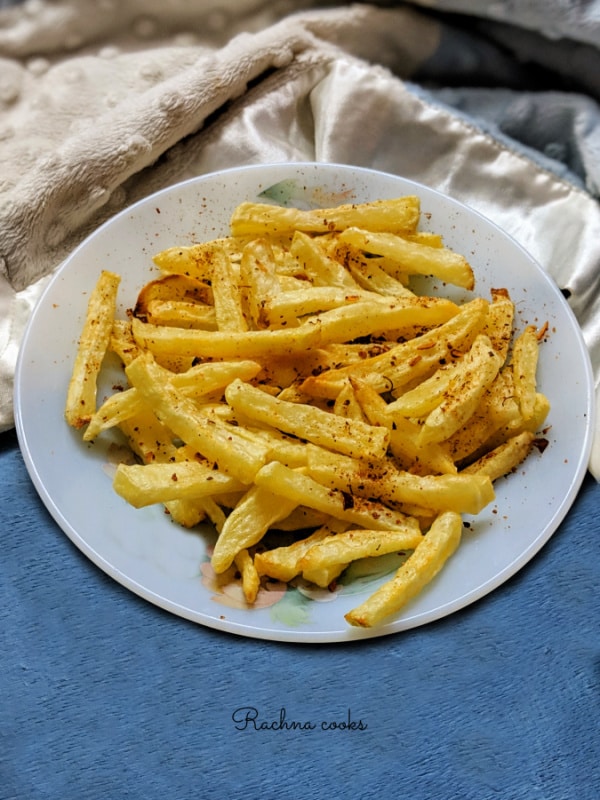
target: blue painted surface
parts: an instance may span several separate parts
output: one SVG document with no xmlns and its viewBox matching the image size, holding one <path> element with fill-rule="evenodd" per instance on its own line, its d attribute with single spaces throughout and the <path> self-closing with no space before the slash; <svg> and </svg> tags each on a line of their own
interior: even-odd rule
<svg viewBox="0 0 600 800">
<path fill-rule="evenodd" d="M 598 616 L 600 487 L 589 477 L 562 526 L 532 562 L 493 594 L 445 620 L 397 635 L 345 645 L 293 645 L 245 639 L 200 627 L 160 610 L 121 587 L 82 556 L 50 518 L 31 485 L 13 432 L 0 436 L 0 507 L 3 521 L 0 545 L 0 796 L 3 800 L 39 798 L 141 798 L 317 798 L 334 797 L 469 800 L 587 800 L 597 797 L 600 648 Z"/>
</svg>

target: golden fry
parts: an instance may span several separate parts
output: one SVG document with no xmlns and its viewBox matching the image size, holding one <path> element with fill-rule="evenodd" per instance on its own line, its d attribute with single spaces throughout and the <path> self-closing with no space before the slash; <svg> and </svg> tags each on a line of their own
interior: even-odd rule
<svg viewBox="0 0 600 800">
<path fill-rule="evenodd" d="M 254 559 L 255 565 L 259 573 L 284 582 L 288 582 L 301 573 L 300 563 L 304 555 L 315 545 L 327 538 L 333 533 L 336 526 L 331 523 L 318 528 L 306 538 L 300 539 L 288 545 L 261 552 L 257 552 Z M 336 527 L 341 530 L 348 526 L 345 522 Z"/>
<path fill-rule="evenodd" d="M 434 247 L 414 241 L 410 241 L 397 234 L 382 232 L 372 232 L 361 230 L 357 227 L 350 227 L 340 234 L 340 241 L 348 243 L 366 252 L 384 256 L 396 264 L 401 273 L 432 275 L 448 283 L 470 290 L 474 289 L 474 277 L 472 268 L 463 256 L 447 248 Z"/>
<path fill-rule="evenodd" d="M 236 556 L 234 560 L 235 565 L 239 570 L 241 574 L 243 592 L 247 603 L 252 605 L 255 601 L 260 587 L 260 577 L 256 569 L 253 559 L 247 550 L 242 550 Z"/>
<path fill-rule="evenodd" d="M 274 494 L 268 489 L 259 485 L 253 485 L 227 517 L 217 540 L 211 559 L 212 566 L 216 573 L 224 572 L 231 564 L 240 551 L 248 548 L 258 543 L 270 527 L 289 514 L 297 504 L 294 499 L 286 499 Z"/>
<path fill-rule="evenodd" d="M 244 488 L 243 484 L 230 476 L 215 470 L 209 465 L 193 461 L 180 463 L 155 463 L 143 465 L 137 464 L 133 465 L 119 464 L 113 480 L 113 487 L 117 493 L 136 508 L 158 503 L 165 503 L 171 500 L 192 499 L 221 492 L 237 491 Z"/>
<path fill-rule="evenodd" d="M 65 419 L 70 426 L 80 428 L 87 424 L 96 409 L 97 381 L 101 366 L 110 342 L 115 314 L 117 293 L 120 277 L 114 273 L 103 270 L 90 296 L 84 323 L 67 392 L 65 411 Z"/>
<path fill-rule="evenodd" d="M 307 324 L 293 329 L 246 331 L 209 331 L 144 324 L 134 318 L 132 322 L 133 335 L 138 346 L 158 357 L 167 357 L 174 356 L 203 359 L 225 360 L 242 359 L 262 359 L 277 355 L 285 356 L 302 355 L 309 349 L 319 345 L 321 336 L 319 326 Z"/>
<path fill-rule="evenodd" d="M 359 420 L 347 419 L 322 410 L 315 406 L 288 402 L 272 396 L 239 380 L 235 380 L 227 387 L 225 395 L 228 403 L 235 411 L 249 419 L 268 425 L 321 446 L 359 458 L 382 458 L 387 450 L 389 435 L 386 429 L 376 426 L 372 426 Z"/>
<path fill-rule="evenodd" d="M 351 562 L 359 559 L 384 555 L 389 553 L 415 549 L 422 540 L 422 534 L 410 526 L 405 530 L 400 529 L 387 531 L 362 529 L 349 530 L 341 533 L 331 534 L 308 549 L 299 562 L 299 567 L 305 579 L 325 589 L 331 582 L 332 574 L 339 573 Z"/>
<path fill-rule="evenodd" d="M 459 546 L 462 535 L 462 517 L 454 512 L 447 511 L 438 516 L 427 533 L 410 557 L 400 567 L 393 578 L 385 583 L 363 603 L 346 614 L 345 618 L 351 625 L 363 627 L 374 627 L 392 614 L 396 613 L 419 593 L 437 574 Z"/>
<path fill-rule="evenodd" d="M 417 196 L 406 196 L 390 200 L 383 200 L 359 204 L 347 204 L 328 209 L 304 210 L 263 204 L 244 202 L 237 206 L 231 218 L 230 227 L 233 236 L 256 236 L 268 234 L 279 235 L 296 231 L 312 233 L 326 233 L 343 230 L 352 224 L 370 230 L 414 233 L 419 219 L 420 211 L 420 202 Z"/>
<path fill-rule="evenodd" d="M 536 374 L 539 350 L 539 343 L 535 326 L 529 325 L 516 340 L 513 347 L 512 360 L 512 365 L 515 393 L 523 417 L 526 421 L 534 415 L 536 392 Z"/>
<path fill-rule="evenodd" d="M 526 459 L 534 445 L 536 435 L 530 431 L 525 431 L 512 437 L 494 449 L 486 453 L 479 459 L 464 469 L 461 474 L 483 474 L 488 476 L 492 482 L 511 472 Z"/>
</svg>

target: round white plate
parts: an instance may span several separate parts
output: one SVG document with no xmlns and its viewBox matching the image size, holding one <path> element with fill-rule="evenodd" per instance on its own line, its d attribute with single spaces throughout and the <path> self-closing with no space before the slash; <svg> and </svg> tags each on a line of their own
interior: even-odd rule
<svg viewBox="0 0 600 800">
<path fill-rule="evenodd" d="M 390 175 L 346 166 L 319 164 L 280 164 L 233 169 L 187 181 L 148 197 L 107 222 L 77 248 L 54 275 L 32 315 L 24 337 L 17 366 L 15 388 L 16 427 L 26 466 L 41 498 L 63 531 L 86 556 L 121 584 L 160 607 L 203 625 L 250 637 L 299 642 L 347 641 L 393 633 L 447 616 L 494 590 L 527 563 L 556 530 L 572 503 L 584 477 L 591 447 L 594 386 L 587 351 L 573 314 L 554 283 L 524 250 L 492 223 L 465 206 L 419 184 Z M 394 568 L 393 559 L 369 561 L 365 569 L 352 568 L 335 592 L 312 592 L 302 584 L 261 593 L 256 606 L 245 608 L 238 585 L 222 591 L 212 583 L 207 551 L 215 535 L 207 528 L 188 532 L 171 523 L 161 507 L 134 510 L 112 491 L 109 463 L 107 444 L 84 445 L 80 434 L 68 428 L 63 417 L 65 394 L 90 291 L 103 267 L 121 274 L 121 312 L 133 304 L 141 286 L 156 275 L 150 256 L 163 249 L 227 234 L 230 214 L 239 201 L 264 199 L 294 205 L 319 206 L 418 194 L 422 205 L 422 227 L 443 234 L 446 244 L 467 255 L 475 270 L 477 295 L 489 296 L 490 288 L 506 287 L 517 305 L 517 325 L 549 323 L 549 334 L 540 351 L 539 386 L 552 403 L 547 437 L 550 443 L 543 455 L 533 454 L 521 470 L 497 483 L 495 501 L 472 521 L 457 554 L 419 597 L 388 623 L 371 631 L 349 627 L 343 614 L 363 600 Z"/>
</svg>

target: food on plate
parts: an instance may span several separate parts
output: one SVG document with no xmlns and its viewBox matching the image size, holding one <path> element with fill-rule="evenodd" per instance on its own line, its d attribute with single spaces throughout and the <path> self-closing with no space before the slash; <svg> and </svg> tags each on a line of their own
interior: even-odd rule
<svg viewBox="0 0 600 800">
<path fill-rule="evenodd" d="M 67 395 L 65 419 L 89 441 L 118 428 L 136 458 L 115 468 L 114 490 L 135 508 L 162 503 L 174 521 L 189 529 L 207 520 L 216 530 L 210 565 L 222 582 L 239 575 L 246 603 L 251 607 L 263 582 L 302 580 L 326 591 L 353 562 L 399 552 L 402 564 L 373 594 L 344 616 L 350 626 L 373 627 L 387 621 L 429 584 L 460 547 L 464 515 L 476 515 L 495 499 L 494 483 L 515 470 L 543 441 L 540 434 L 550 403 L 537 386 L 538 354 L 547 329 L 528 324 L 518 332 L 513 300 L 501 286 L 485 297 L 474 295 L 476 275 L 465 257 L 446 246 L 439 235 L 418 229 L 421 203 L 415 195 L 388 200 L 307 210 L 244 201 L 232 212 L 230 236 L 162 251 L 153 258 L 161 273 L 141 288 L 124 319 L 117 314 L 118 275 L 104 270 L 91 296 Z M 97 382 L 104 356 L 120 360 L 124 386 L 98 401 Z M 463 301 L 441 296 L 449 283 L 462 290 Z M 415 291 L 425 275 L 431 282 L 429 291 Z"/>
</svg>

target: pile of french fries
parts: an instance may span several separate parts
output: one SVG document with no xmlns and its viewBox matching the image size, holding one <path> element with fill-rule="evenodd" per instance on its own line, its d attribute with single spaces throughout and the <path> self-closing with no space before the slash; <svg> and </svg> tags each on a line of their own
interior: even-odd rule
<svg viewBox="0 0 600 800">
<path fill-rule="evenodd" d="M 263 582 L 303 579 L 321 587 L 332 587 L 351 562 L 397 552 L 405 557 L 394 576 L 344 617 L 350 625 L 372 627 L 396 614 L 428 584 L 460 546 L 464 514 L 475 515 L 495 499 L 494 482 L 514 470 L 543 439 L 538 434 L 550 409 L 548 399 L 537 389 L 538 350 L 547 331 L 530 325 L 515 333 L 513 302 L 505 289 L 492 290 L 488 299 L 474 295 L 474 273 L 466 258 L 445 246 L 440 236 L 418 229 L 421 214 L 418 196 L 322 209 L 304 210 L 244 202 L 232 214 L 229 237 L 161 251 L 153 260 L 163 274 L 143 287 L 126 320 L 116 316 L 119 275 L 104 270 L 91 296 L 68 391 L 65 417 L 90 442 L 116 426 L 124 435 L 138 462 L 118 464 L 113 489 L 135 508 L 163 503 L 173 520 L 189 529 L 208 520 L 216 530 L 211 565 L 222 583 L 241 578 L 246 602 L 252 605 Z M 98 399 L 98 379 L 108 352 L 120 358 L 129 387 Z M 410 282 L 416 274 L 466 290 L 464 302 L 413 293 Z"/>
</svg>

